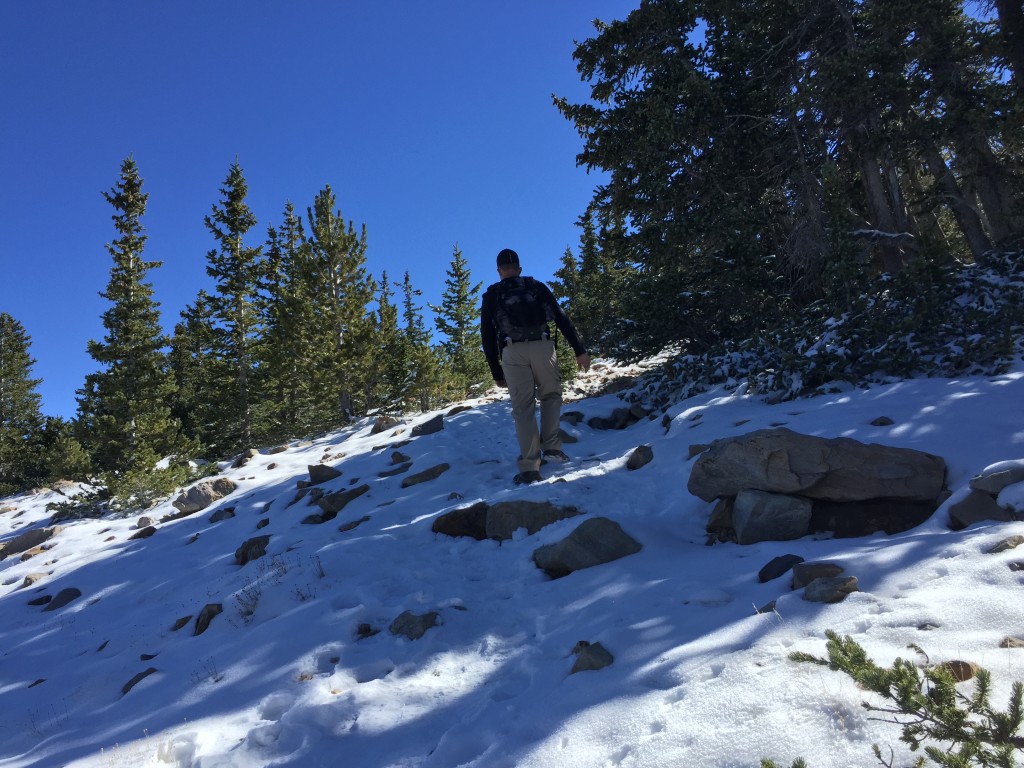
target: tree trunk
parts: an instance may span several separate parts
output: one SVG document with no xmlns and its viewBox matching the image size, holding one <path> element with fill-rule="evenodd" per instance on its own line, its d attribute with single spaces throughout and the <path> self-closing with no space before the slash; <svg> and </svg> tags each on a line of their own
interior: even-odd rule
<svg viewBox="0 0 1024 768">
<path fill-rule="evenodd" d="M 928 138 L 921 142 L 922 156 L 930 172 L 935 179 L 939 189 L 954 215 L 965 238 L 974 260 L 978 261 L 992 246 L 986 233 L 978 213 L 965 197 L 953 174 L 933 142 Z"/>
<path fill-rule="evenodd" d="M 995 6 L 998 15 L 1001 34 L 1008 63 L 1011 69 L 1013 81 L 1019 94 L 1024 94 L 1024 4 L 1019 0 L 995 0 Z"/>
</svg>

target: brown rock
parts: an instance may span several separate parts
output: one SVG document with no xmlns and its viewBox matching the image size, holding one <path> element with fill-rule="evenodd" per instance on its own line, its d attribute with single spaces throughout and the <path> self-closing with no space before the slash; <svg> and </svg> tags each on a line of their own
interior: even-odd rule
<svg viewBox="0 0 1024 768">
<path fill-rule="evenodd" d="M 149 538 L 157 532 L 156 526 L 151 525 L 136 532 L 129 537 L 129 540 L 136 540 Z"/>
<path fill-rule="evenodd" d="M 1024 535 L 1015 535 L 1003 539 L 988 550 L 988 554 L 996 554 L 1014 549 L 1024 543 Z"/>
<path fill-rule="evenodd" d="M 202 634 L 207 630 L 214 617 L 223 611 L 222 604 L 207 604 L 201 611 L 196 621 L 194 637 Z"/>
<path fill-rule="evenodd" d="M 126 695 L 132 688 L 144 679 L 158 670 L 151 667 L 136 675 L 122 687 L 122 695 Z"/>
<path fill-rule="evenodd" d="M 450 469 L 449 463 L 442 463 L 416 474 L 407 477 L 401 482 L 401 487 L 405 488 L 433 480 Z"/>
<path fill-rule="evenodd" d="M 937 665 L 937 667 L 946 671 L 958 682 L 965 682 L 973 678 L 977 673 L 980 668 L 976 663 L 959 660 L 950 660 Z"/>
<path fill-rule="evenodd" d="M 243 566 L 249 562 L 264 556 L 270 539 L 270 535 L 260 535 L 249 539 L 242 544 L 235 552 L 235 559 L 238 565 Z"/>
</svg>

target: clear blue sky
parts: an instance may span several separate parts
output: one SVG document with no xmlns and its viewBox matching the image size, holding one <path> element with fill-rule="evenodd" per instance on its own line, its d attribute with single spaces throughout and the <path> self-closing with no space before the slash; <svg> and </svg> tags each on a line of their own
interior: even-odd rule
<svg viewBox="0 0 1024 768">
<path fill-rule="evenodd" d="M 110 258 L 104 246 L 116 236 L 102 192 L 115 186 L 124 157 L 135 156 L 148 193 L 146 258 L 164 263 L 150 274 L 168 330 L 200 288 L 213 286 L 205 274 L 206 254 L 215 244 L 203 223 L 236 156 L 247 175 L 250 205 L 259 220 L 248 244 L 262 244 L 268 225 L 279 223 L 286 200 L 303 213 L 323 186 L 332 185 L 343 217 L 368 228 L 368 269 L 399 282 L 407 269 L 426 302 L 438 303 L 454 245 L 458 242 L 477 282 L 494 280 L 494 256 L 503 246 L 518 250 L 527 272 L 548 279 L 567 246 L 578 251 L 577 219 L 601 178 L 575 166 L 581 138 L 552 105 L 552 93 L 582 102 L 589 94 L 571 58 L 575 42 L 594 36 L 592 20 L 624 18 L 639 0 L 521 0 L 511 3 L 464 0 L 352 0 L 233 0 L 172 2 L 11 0 L 0 4 L 0 310 L 16 317 L 30 334 L 45 414 L 74 416 L 76 391 L 96 365 L 85 352 L 89 339 L 101 339 Z"/>
</svg>

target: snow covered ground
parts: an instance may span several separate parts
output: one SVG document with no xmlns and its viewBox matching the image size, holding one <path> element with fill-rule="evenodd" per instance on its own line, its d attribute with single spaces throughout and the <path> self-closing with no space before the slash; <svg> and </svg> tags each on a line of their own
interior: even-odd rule
<svg viewBox="0 0 1024 768">
<path fill-rule="evenodd" d="M 745 767 L 769 756 L 785 766 L 800 755 L 814 768 L 872 765 L 871 744 L 894 745 L 898 765 L 908 763 L 896 726 L 873 720 L 860 704 L 865 695 L 843 675 L 787 659 L 794 649 L 823 655 L 825 629 L 851 635 L 885 665 L 917 642 L 935 660 L 966 659 L 991 669 L 997 683 L 992 702 L 1004 707 L 1012 680 L 1024 678 L 1024 649 L 1000 648 L 1003 637 L 1024 635 L 1024 573 L 1008 568 L 1024 551 L 985 554 L 993 543 L 1024 530 L 1024 523 L 986 523 L 953 533 L 942 508 L 919 528 L 894 536 L 706 546 L 705 525 L 711 505 L 687 493 L 688 446 L 781 423 L 798 432 L 915 448 L 944 457 L 954 494 L 991 463 L 1024 458 L 1024 368 L 999 377 L 910 381 L 779 404 L 716 389 L 671 407 L 667 432 L 660 413 L 619 432 L 564 425 L 577 442 L 564 446 L 574 461 L 534 487 L 512 486 L 516 452 L 507 398 L 472 401 L 472 409 L 446 418 L 443 432 L 415 438 L 399 449 L 414 461 L 409 474 L 386 477 L 394 447 L 426 413 L 382 434 L 370 435 L 370 421 L 222 472 L 240 487 L 201 513 L 161 525 L 151 538 L 130 541 L 136 518 L 69 522 L 50 549 L 24 561 L 13 555 L 0 563 L 0 766 L 109 766 L 439 768 Z M 430 531 L 436 516 L 474 501 L 547 500 L 613 519 L 644 547 L 640 553 L 552 581 L 530 561 L 535 548 L 564 538 L 582 519 L 569 519 L 503 543 L 450 538 Z M 805 602 L 784 577 L 761 585 L 757 571 L 774 557 L 787 553 L 840 562 L 863 590 L 832 606 Z M 316 508 L 294 500 L 297 482 L 325 458 L 344 474 L 323 486 L 330 491 L 370 485 L 329 524 L 301 524 Z M 51 493 L 0 499 L 0 542 L 47 522 L 46 503 L 61 498 Z M 571 675 L 574 645 L 598 641 L 616 657 L 611 667 Z M 439 613 L 439 623 L 416 641 L 389 633 L 389 624 L 405 611 Z M 271 536 L 266 556 L 240 567 L 233 554 L 242 542 L 261 533 Z M 623 403 L 613 394 L 566 404 L 587 417 L 608 415 Z M 72 586 L 83 596 L 49 613 L 28 601 Z M 444 462 L 452 467 L 435 480 L 403 489 L 402 478 Z M 625 469 L 627 456 L 641 443 L 653 447 L 654 461 L 636 472 Z M 203 635 L 194 635 L 195 617 L 206 604 L 224 606 Z M 146 513 L 155 520 L 176 511 L 167 503 Z M 232 506 L 236 516 L 211 524 L 212 514 Z M 777 599 L 776 613 L 756 614 L 756 610 Z M 366 516 L 370 519 L 346 532 L 338 527 Z M 890 427 L 869 424 L 880 415 L 894 420 Z M 23 588 L 26 575 L 42 573 L 39 582 Z M 153 668 L 125 694 L 127 682 Z"/>
</svg>

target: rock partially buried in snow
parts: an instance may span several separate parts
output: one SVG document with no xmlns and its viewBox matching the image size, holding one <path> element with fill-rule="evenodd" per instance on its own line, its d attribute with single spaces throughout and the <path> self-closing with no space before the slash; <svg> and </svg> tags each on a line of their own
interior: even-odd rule
<svg viewBox="0 0 1024 768">
<path fill-rule="evenodd" d="M 444 429 L 443 414 L 438 415 L 424 422 L 417 424 L 412 429 L 410 434 L 414 437 L 419 437 L 437 433 Z"/>
<path fill-rule="evenodd" d="M 222 604 L 207 604 L 201 611 L 196 621 L 194 636 L 202 635 L 208 628 L 213 619 L 223 611 Z"/>
<path fill-rule="evenodd" d="M 614 661 L 613 655 L 599 643 L 591 643 L 581 640 L 573 650 L 577 657 L 570 674 L 586 671 L 596 671 L 611 665 Z"/>
<path fill-rule="evenodd" d="M 308 465 L 308 471 L 311 485 L 317 485 L 335 479 L 342 476 L 342 472 L 332 467 L 322 464 L 316 465 Z"/>
<path fill-rule="evenodd" d="M 433 480 L 450 469 L 449 463 L 442 463 L 416 474 L 407 477 L 401 482 L 401 487 L 405 488 Z"/>
<path fill-rule="evenodd" d="M 62 530 L 61 525 L 47 528 L 36 528 L 25 531 L 4 544 L 0 544 L 0 561 L 8 556 L 25 552 L 36 548 L 56 535 Z"/>
<path fill-rule="evenodd" d="M 792 571 L 792 589 L 796 590 L 806 586 L 816 579 L 834 577 L 838 576 L 844 572 L 844 568 L 838 564 L 826 562 L 814 561 L 816 562 L 802 562 L 794 564 Z"/>
<path fill-rule="evenodd" d="M 818 577 L 805 587 L 803 598 L 809 602 L 834 603 L 842 601 L 850 594 L 859 590 L 857 577 L 852 576 Z"/>
<path fill-rule="evenodd" d="M 434 532 L 456 537 L 469 537 L 478 540 L 490 539 L 498 541 L 510 540 L 518 529 L 523 529 L 530 535 L 553 523 L 582 514 L 575 507 L 559 507 L 547 502 L 519 500 L 490 505 L 485 502 L 478 502 L 468 507 L 456 509 L 437 518 L 431 527 Z"/>
<path fill-rule="evenodd" d="M 264 556 L 270 539 L 270 535 L 260 535 L 247 540 L 236 550 L 234 555 L 236 562 L 239 566 L 244 566 L 249 562 Z"/>
<path fill-rule="evenodd" d="M 185 515 L 200 511 L 208 507 L 215 501 L 220 499 L 236 490 L 237 486 L 234 482 L 227 478 L 222 477 L 212 481 L 203 482 L 189 489 L 178 497 L 172 504 L 176 508 Z"/>
<path fill-rule="evenodd" d="M 792 569 L 797 564 L 804 562 L 804 558 L 794 554 L 780 556 L 775 558 L 763 567 L 758 574 L 758 582 L 765 583 L 780 577 Z"/>
<path fill-rule="evenodd" d="M 66 588 L 58 592 L 48 604 L 44 611 L 53 611 L 63 607 L 82 596 L 82 592 L 79 589 L 71 587 L 72 588 Z"/>
<path fill-rule="evenodd" d="M 592 518 L 581 524 L 565 540 L 538 548 L 533 554 L 534 563 L 553 578 L 564 577 L 576 571 L 610 562 L 640 551 L 641 545 L 624 532 L 619 524 L 606 518 Z"/>
<path fill-rule="evenodd" d="M 389 627 L 390 632 L 395 635 L 402 635 L 413 641 L 422 637 L 427 630 L 437 625 L 439 614 L 433 611 L 419 615 L 407 610 L 395 619 Z"/>
<path fill-rule="evenodd" d="M 627 460 L 626 467 L 628 470 L 635 471 L 649 464 L 654 458 L 652 447 L 646 444 L 636 447 Z"/>
</svg>

